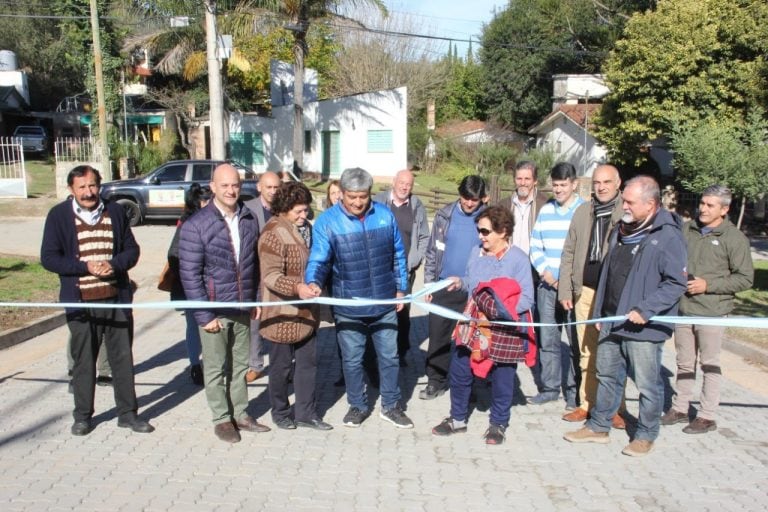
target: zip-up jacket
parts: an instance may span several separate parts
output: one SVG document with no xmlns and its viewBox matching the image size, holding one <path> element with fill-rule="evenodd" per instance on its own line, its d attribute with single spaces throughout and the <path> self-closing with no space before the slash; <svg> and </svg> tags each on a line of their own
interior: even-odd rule
<svg viewBox="0 0 768 512">
<path fill-rule="evenodd" d="M 646 320 L 656 316 L 673 316 L 677 315 L 680 298 L 687 288 L 687 254 L 686 245 L 681 230 L 681 222 L 678 216 L 662 208 L 658 212 L 649 233 L 636 246 L 630 269 L 617 306 L 616 315 L 626 315 L 632 310 L 636 311 Z M 653 321 L 639 326 L 628 321 L 604 323 L 601 329 L 601 335 L 608 333 L 639 341 L 662 342 L 672 335 L 672 325 Z M 602 308 L 608 275 L 610 257 L 618 242 L 618 225 L 611 233 L 608 252 L 605 258 L 595 298 L 594 310 L 598 315 Z"/>
<path fill-rule="evenodd" d="M 191 301 L 250 302 L 255 300 L 259 277 L 257 252 L 258 230 L 257 221 L 252 211 L 241 204 L 238 219 L 240 242 L 240 261 L 235 261 L 235 252 L 230 232 L 222 215 L 212 200 L 208 205 L 199 211 L 182 224 L 179 246 L 180 262 L 180 275 L 186 298 Z M 204 326 L 219 316 L 231 314 L 243 314 L 251 308 L 235 308 L 231 309 L 194 309 L 195 322 L 200 326 Z"/>
<path fill-rule="evenodd" d="M 445 206 L 436 212 L 433 221 L 432 228 L 426 252 L 424 272 L 424 284 L 428 283 L 437 282 L 442 271 L 442 263 L 445 250 L 445 241 L 454 208 L 460 208 L 459 201 L 456 201 Z M 482 212 L 486 207 L 484 204 L 479 206 L 477 213 Z"/>
<path fill-rule="evenodd" d="M 731 223 L 726 217 L 723 222 L 707 234 L 703 234 L 700 227 L 696 221 L 688 221 L 682 229 L 688 246 L 688 272 L 694 276 L 706 280 L 706 291 L 702 294 L 683 296 L 680 303 L 680 314 L 694 316 L 725 316 L 733 310 L 733 298 L 735 293 L 749 289 L 753 285 L 754 271 L 749 242 L 746 236 Z"/>
<path fill-rule="evenodd" d="M 426 210 L 421 200 L 416 195 L 411 195 L 408 203 L 413 213 L 414 220 L 411 231 L 411 242 L 407 257 L 407 268 L 409 272 L 416 270 L 424 259 L 430 234 Z M 392 205 L 391 193 L 388 191 L 382 191 L 374 197 L 374 201 L 380 202 L 388 207 Z"/>
<path fill-rule="evenodd" d="M 384 204 L 373 201 L 361 219 L 349 213 L 340 202 L 322 213 L 318 218 L 313 228 L 313 242 L 305 275 L 305 282 L 323 287 L 327 279 L 331 279 L 333 297 L 340 298 L 394 299 L 398 291 L 407 294 L 408 280 L 405 254 L 399 230 L 394 216 Z M 393 309 L 393 305 L 374 305 L 357 307 L 334 306 L 334 311 L 343 316 L 356 318 L 381 316 Z"/>
</svg>

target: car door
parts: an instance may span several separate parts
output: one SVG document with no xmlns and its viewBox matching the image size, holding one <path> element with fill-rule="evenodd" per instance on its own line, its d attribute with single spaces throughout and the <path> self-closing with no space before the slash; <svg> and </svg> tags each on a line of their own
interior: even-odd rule
<svg viewBox="0 0 768 512">
<path fill-rule="evenodd" d="M 147 217 L 178 217 L 183 213 L 185 193 L 189 185 L 187 177 L 188 169 L 188 163 L 168 163 L 149 176 L 146 191 Z"/>
</svg>

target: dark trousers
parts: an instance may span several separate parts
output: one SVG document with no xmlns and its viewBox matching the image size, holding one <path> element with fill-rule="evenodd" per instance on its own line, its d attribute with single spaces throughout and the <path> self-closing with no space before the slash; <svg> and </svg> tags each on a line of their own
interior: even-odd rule
<svg viewBox="0 0 768 512">
<path fill-rule="evenodd" d="M 317 417 L 315 396 L 316 386 L 316 339 L 314 335 L 296 344 L 271 343 L 269 359 L 269 396 L 272 409 L 271 413 L 273 421 L 293 417 L 299 421 L 309 421 Z M 293 374 L 293 385 L 295 397 L 294 411 L 292 416 L 288 398 L 289 392 L 289 379 Z"/>
<path fill-rule="evenodd" d="M 405 304 L 401 311 L 397 312 L 398 333 L 397 336 L 397 346 L 398 356 L 401 360 L 405 358 L 410 348 L 410 329 L 411 325 L 410 318 L 410 304 Z M 415 270 L 409 273 L 408 286 L 407 292 L 411 293 L 415 279 Z"/>
<path fill-rule="evenodd" d="M 131 313 L 123 309 L 96 309 L 87 308 L 67 314 L 67 322 L 71 335 L 71 354 L 74 360 L 72 380 L 74 403 L 73 418 L 77 421 L 89 420 L 94 412 L 94 401 L 96 374 L 96 362 L 100 343 L 102 339 L 107 352 L 107 357 L 112 370 L 114 396 L 118 417 L 129 417 L 136 414 L 138 407 L 135 392 L 132 352 L 132 343 L 133 325 Z M 114 303 L 113 299 L 99 302 Z"/>
<path fill-rule="evenodd" d="M 508 427 L 514 394 L 517 363 L 495 363 L 487 379 L 491 384 L 491 403 L 489 420 L 491 424 Z M 459 346 L 454 352 L 450 370 L 451 417 L 458 421 L 466 421 L 468 417 L 471 392 L 474 379 L 470 362 L 471 352 L 467 347 Z"/>
<path fill-rule="evenodd" d="M 429 341 L 428 343 L 425 372 L 429 383 L 438 387 L 446 387 L 448 374 L 451 362 L 452 334 L 457 321 L 429 313 L 428 319 Z M 457 312 L 462 312 L 466 306 L 467 294 L 462 290 L 447 291 L 443 289 L 432 295 L 432 303 L 442 306 Z"/>
</svg>

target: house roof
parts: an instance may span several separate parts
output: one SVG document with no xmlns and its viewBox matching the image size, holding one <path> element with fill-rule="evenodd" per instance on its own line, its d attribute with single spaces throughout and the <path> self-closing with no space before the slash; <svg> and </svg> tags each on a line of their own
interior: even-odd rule
<svg viewBox="0 0 768 512">
<path fill-rule="evenodd" d="M 601 110 L 602 105 L 597 103 L 591 103 L 585 104 L 560 104 L 557 109 L 552 112 L 541 121 L 529 129 L 529 133 L 538 133 L 545 129 L 546 127 L 559 119 L 568 119 L 583 129 L 585 126 L 585 118 L 587 121 L 587 130 L 591 131 L 594 127 L 592 121 L 594 117 Z"/>
<path fill-rule="evenodd" d="M 456 121 L 450 122 L 441 126 L 436 129 L 436 134 L 443 137 L 449 138 L 462 136 L 487 130 L 488 126 L 486 122 L 477 120 L 470 120 L 468 121 Z"/>
<path fill-rule="evenodd" d="M 26 101 L 17 90 L 14 86 L 0 86 L 0 110 L 4 111 L 13 110 L 26 109 L 28 106 Z M 15 97 L 20 108 L 8 102 L 10 97 Z"/>
</svg>

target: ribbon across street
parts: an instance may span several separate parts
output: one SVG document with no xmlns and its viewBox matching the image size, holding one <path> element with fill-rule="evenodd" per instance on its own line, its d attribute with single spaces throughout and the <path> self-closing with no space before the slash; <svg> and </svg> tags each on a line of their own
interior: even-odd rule
<svg viewBox="0 0 768 512">
<path fill-rule="evenodd" d="M 480 320 L 424 300 L 428 296 L 450 286 L 454 281 L 447 279 L 434 283 L 430 283 L 420 290 L 402 298 L 382 299 L 353 298 L 349 299 L 322 297 L 273 302 L 226 302 L 204 301 L 170 301 L 135 303 L 45 303 L 24 303 L 0 302 L 0 307 L 66 308 L 79 309 L 86 307 L 92 309 L 146 309 L 150 310 L 167 309 L 247 309 L 255 307 L 269 307 L 290 304 L 294 305 L 311 304 L 319 304 L 332 306 L 361 307 L 376 305 L 384 305 L 411 304 L 431 313 L 460 322 L 476 322 Z M 734 317 L 705 317 L 662 316 L 649 318 L 649 321 L 671 324 L 688 324 L 731 327 L 760 328 L 768 328 L 768 318 Z M 624 315 L 585 320 L 556 323 L 495 321 L 482 320 L 482 322 L 508 326 L 525 327 L 569 326 L 573 325 L 622 322 L 627 319 Z"/>
</svg>

